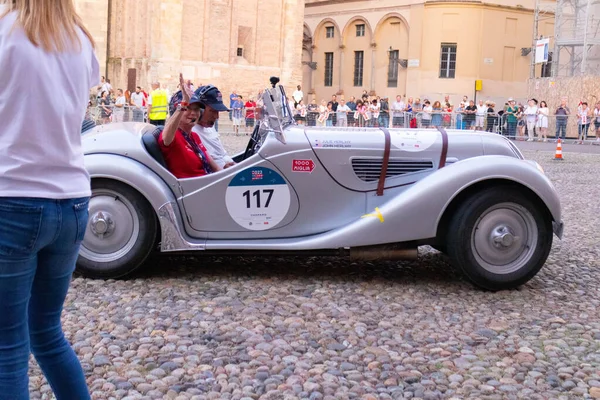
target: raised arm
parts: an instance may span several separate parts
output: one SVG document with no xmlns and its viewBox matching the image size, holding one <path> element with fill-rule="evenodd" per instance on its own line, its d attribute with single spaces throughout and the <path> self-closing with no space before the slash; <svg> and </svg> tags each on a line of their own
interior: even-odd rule
<svg viewBox="0 0 600 400">
<path fill-rule="evenodd" d="M 185 111 L 190 99 L 190 95 L 184 83 L 183 77 L 180 72 L 180 85 L 181 87 L 183 100 L 182 101 L 182 107 L 177 109 L 168 119 L 163 132 L 162 136 L 163 142 L 165 146 L 169 146 L 173 141 L 178 127 L 181 119 Z"/>
</svg>

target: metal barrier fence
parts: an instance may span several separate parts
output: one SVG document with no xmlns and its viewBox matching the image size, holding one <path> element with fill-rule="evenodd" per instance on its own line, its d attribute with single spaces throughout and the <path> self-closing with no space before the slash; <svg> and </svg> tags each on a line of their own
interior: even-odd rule
<svg viewBox="0 0 600 400">
<path fill-rule="evenodd" d="M 96 106 L 88 107 L 86 115 L 86 119 L 94 121 L 97 125 L 110 123 L 113 122 L 148 122 L 147 113 L 147 108 L 145 107 L 125 106 L 121 108 L 112 105 L 107 106 Z"/>
<path fill-rule="evenodd" d="M 493 132 L 517 140 L 554 141 L 559 138 L 578 143 L 600 143 L 600 121 L 598 117 L 591 117 L 583 120 L 576 115 L 562 116 L 551 115 L 547 116 L 523 116 L 518 118 L 506 115 L 488 114 L 483 116 L 474 114 L 467 115 L 460 112 L 435 112 L 427 113 L 422 111 L 406 112 L 395 111 L 374 113 L 370 112 L 360 113 L 355 111 L 345 112 L 324 112 L 304 110 L 294 112 L 294 118 L 300 124 L 310 126 L 366 127 L 413 128 L 427 129 L 440 126 L 450 129 L 475 130 Z M 114 122 L 148 122 L 146 107 L 126 106 L 120 109 L 111 105 L 90 107 L 86 117 L 99 125 Z M 255 123 L 254 117 L 257 113 L 250 110 L 243 110 L 244 117 L 237 121 L 237 127 L 226 113 L 222 113 L 218 129 L 221 134 L 244 133 L 251 131 Z"/>
</svg>

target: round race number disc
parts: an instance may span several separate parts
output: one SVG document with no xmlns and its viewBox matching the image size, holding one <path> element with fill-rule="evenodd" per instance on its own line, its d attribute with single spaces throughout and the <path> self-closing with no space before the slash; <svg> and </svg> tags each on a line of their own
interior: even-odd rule
<svg viewBox="0 0 600 400">
<path fill-rule="evenodd" d="M 290 190 L 284 178 L 274 170 L 263 167 L 252 167 L 239 172 L 231 181 L 226 191 L 226 206 L 230 216 L 239 225 L 250 230 L 265 230 L 273 228 L 283 220 L 289 210 L 290 202 Z"/>
</svg>

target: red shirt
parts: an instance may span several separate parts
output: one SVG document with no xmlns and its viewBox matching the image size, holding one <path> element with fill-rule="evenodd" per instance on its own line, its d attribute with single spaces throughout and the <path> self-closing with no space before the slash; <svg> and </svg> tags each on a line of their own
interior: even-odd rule
<svg viewBox="0 0 600 400">
<path fill-rule="evenodd" d="M 248 118 L 250 119 L 255 117 L 255 110 L 256 104 L 257 103 L 248 101 L 245 105 L 246 111 L 246 118 Z"/>
<path fill-rule="evenodd" d="M 202 161 L 184 137 L 182 131 L 178 129 L 173 140 L 169 146 L 165 145 L 163 139 L 163 131 L 159 136 L 158 142 L 165 161 L 170 172 L 179 179 L 195 177 L 206 175 Z M 208 153 L 206 149 L 203 145 L 198 135 L 192 132 L 190 136 L 199 146 L 208 158 Z"/>
</svg>

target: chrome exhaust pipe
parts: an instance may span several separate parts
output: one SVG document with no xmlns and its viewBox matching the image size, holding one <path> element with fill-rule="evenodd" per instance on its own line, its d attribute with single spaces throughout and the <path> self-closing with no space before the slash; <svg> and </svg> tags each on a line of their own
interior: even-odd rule
<svg viewBox="0 0 600 400">
<path fill-rule="evenodd" d="M 366 261 L 389 260 L 414 260 L 418 258 L 418 248 L 399 248 L 393 245 L 379 245 L 377 246 L 369 246 L 350 248 L 350 258 L 354 260 Z"/>
</svg>

